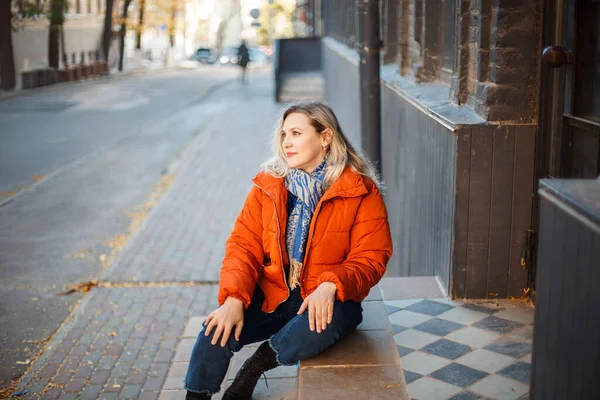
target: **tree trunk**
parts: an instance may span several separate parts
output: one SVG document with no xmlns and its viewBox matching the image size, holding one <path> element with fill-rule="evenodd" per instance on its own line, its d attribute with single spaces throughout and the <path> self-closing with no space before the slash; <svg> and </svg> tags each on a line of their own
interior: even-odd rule
<svg viewBox="0 0 600 400">
<path fill-rule="evenodd" d="M 140 0 L 139 17 L 138 24 L 136 32 L 136 49 L 139 50 L 141 49 L 141 38 L 143 29 L 144 21 L 144 14 L 145 10 L 146 0 Z"/>
<path fill-rule="evenodd" d="M 5 0 L 1 2 L 0 11 L 0 88 L 4 90 L 13 90 L 16 85 L 14 59 L 12 40 L 11 21 L 12 17 L 11 2 Z"/>
<path fill-rule="evenodd" d="M 52 0 L 50 7 L 50 23 L 48 41 L 48 63 L 51 68 L 59 69 L 60 51 L 59 41 L 60 37 L 60 32 L 63 28 L 64 20 L 64 13 L 66 2 L 66 0 Z"/>
<path fill-rule="evenodd" d="M 171 0 L 171 12 L 169 28 L 169 35 L 170 47 L 173 48 L 175 40 L 176 17 L 177 4 L 177 0 Z"/>
<path fill-rule="evenodd" d="M 114 0 L 106 0 L 106 6 L 104 24 L 103 30 L 102 45 L 102 50 L 105 61 L 108 63 L 109 57 L 109 53 L 110 45 L 112 34 L 112 17 Z"/>
<path fill-rule="evenodd" d="M 120 34 L 119 39 L 119 63 L 118 67 L 119 71 L 123 71 L 124 57 L 125 40 L 127 28 L 128 7 L 131 3 L 131 0 L 125 0 L 123 7 L 122 14 L 122 18 Z"/>
</svg>

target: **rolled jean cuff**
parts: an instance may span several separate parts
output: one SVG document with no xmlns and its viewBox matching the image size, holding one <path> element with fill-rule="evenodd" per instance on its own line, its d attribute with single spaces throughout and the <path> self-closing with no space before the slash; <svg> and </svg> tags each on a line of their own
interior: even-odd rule
<svg viewBox="0 0 600 400">
<path fill-rule="evenodd" d="M 184 389 L 187 391 L 202 394 L 206 394 L 210 396 L 214 395 L 219 392 L 221 388 L 219 386 L 219 389 L 215 391 L 212 391 L 208 389 L 197 390 L 189 388 L 187 384 L 187 378 L 184 378 Z"/>
</svg>

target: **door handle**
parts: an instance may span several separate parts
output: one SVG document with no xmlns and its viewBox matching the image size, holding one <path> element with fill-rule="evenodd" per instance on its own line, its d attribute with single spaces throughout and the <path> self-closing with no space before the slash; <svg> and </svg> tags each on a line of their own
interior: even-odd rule
<svg viewBox="0 0 600 400">
<path fill-rule="evenodd" d="M 550 68 L 558 68 L 566 64 L 570 64 L 572 61 L 572 53 L 565 48 L 565 46 L 556 45 L 552 46 L 545 47 L 542 53 L 542 60 L 545 65 Z"/>
</svg>

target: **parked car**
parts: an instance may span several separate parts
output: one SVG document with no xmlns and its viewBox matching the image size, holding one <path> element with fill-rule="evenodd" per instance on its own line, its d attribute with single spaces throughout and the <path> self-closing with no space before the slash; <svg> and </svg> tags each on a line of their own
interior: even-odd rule
<svg viewBox="0 0 600 400">
<path fill-rule="evenodd" d="M 219 64 L 224 65 L 228 65 L 237 64 L 238 60 L 238 58 L 237 54 L 238 48 L 237 47 L 227 46 L 229 47 L 224 47 L 219 58 Z"/>
<path fill-rule="evenodd" d="M 268 63 L 270 61 L 268 56 L 265 51 L 261 48 L 256 46 L 253 46 L 249 48 L 250 56 L 250 62 L 256 66 L 260 65 L 264 65 Z"/>
<path fill-rule="evenodd" d="M 216 56 L 212 51 L 211 49 L 207 48 L 198 48 L 196 52 L 192 57 L 195 60 L 203 64 L 212 64 L 216 62 Z"/>
</svg>

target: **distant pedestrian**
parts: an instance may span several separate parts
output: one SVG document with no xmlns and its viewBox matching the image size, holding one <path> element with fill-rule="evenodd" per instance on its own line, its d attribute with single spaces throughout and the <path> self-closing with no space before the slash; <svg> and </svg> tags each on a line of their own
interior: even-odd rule
<svg viewBox="0 0 600 400">
<path fill-rule="evenodd" d="M 263 169 L 253 180 L 253 186 L 226 242 L 226 252 L 221 269 L 218 296 L 220 307 L 208 316 L 194 346 L 184 384 L 187 391 L 186 399 L 208 399 L 219 391 L 234 352 L 251 343 L 262 342 L 256 351 L 243 365 L 221 399 L 226 400 L 250 400 L 260 375 L 280 365 L 295 365 L 300 361 L 317 355 L 355 330 L 362 320 L 362 301 L 383 275 L 392 252 L 392 244 L 385 205 L 379 188 L 380 184 L 371 164 L 357 152 L 343 133 L 331 108 L 323 102 L 304 102 L 292 105 L 285 110 L 274 133 L 272 158 L 263 164 Z"/>
<path fill-rule="evenodd" d="M 239 47 L 237 52 L 238 64 L 242 69 L 241 78 L 240 78 L 242 83 L 247 83 L 247 78 L 246 73 L 247 67 L 250 61 L 249 49 L 248 49 L 244 40 L 243 39 Z"/>
</svg>

